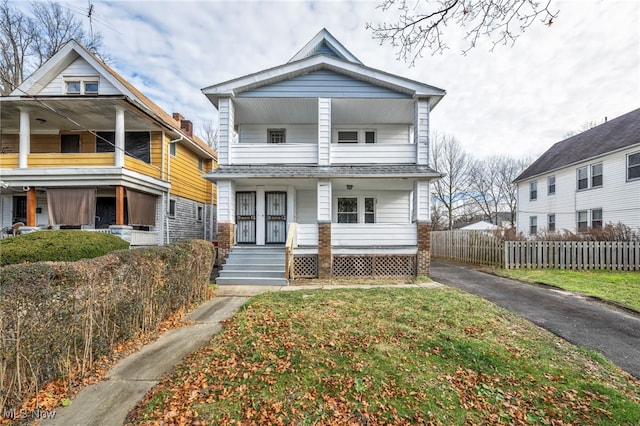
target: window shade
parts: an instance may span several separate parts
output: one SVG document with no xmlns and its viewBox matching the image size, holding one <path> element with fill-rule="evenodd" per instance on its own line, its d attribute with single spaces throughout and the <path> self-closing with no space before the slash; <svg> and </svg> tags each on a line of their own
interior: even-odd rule
<svg viewBox="0 0 640 426">
<path fill-rule="evenodd" d="M 127 202 L 129 221 L 129 225 L 140 225 L 155 226 L 156 208 L 156 203 L 157 197 L 155 196 L 132 190 L 126 189 Z"/>
<path fill-rule="evenodd" d="M 96 204 L 96 188 L 55 188 L 53 189 L 47 189 L 47 199 L 49 219 L 50 225 L 94 225 Z"/>
</svg>

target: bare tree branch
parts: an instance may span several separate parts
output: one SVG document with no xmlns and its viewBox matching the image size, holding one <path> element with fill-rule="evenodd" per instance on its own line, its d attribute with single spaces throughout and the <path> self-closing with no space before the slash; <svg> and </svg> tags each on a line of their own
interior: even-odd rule
<svg viewBox="0 0 640 426">
<path fill-rule="evenodd" d="M 541 4 L 535 0 L 420 0 L 414 5 L 409 5 L 406 0 L 384 0 L 378 7 L 389 14 L 395 9 L 398 15 L 387 22 L 375 24 L 367 23 L 367 29 L 372 30 L 372 37 L 382 44 L 386 42 L 397 48 L 396 59 L 415 65 L 416 60 L 421 58 L 424 50 L 430 50 L 432 54 L 441 53 L 448 48 L 445 38 L 445 31 L 451 23 L 465 30 L 466 34 L 464 38 L 469 44 L 463 50 L 463 54 L 474 48 L 481 37 L 488 37 L 492 43 L 492 50 L 498 45 L 513 44 L 522 32 L 538 20 L 545 25 L 551 25 L 558 15 L 558 11 L 553 12 L 550 8 L 551 0 L 546 0 L 546 4 Z"/>
</svg>

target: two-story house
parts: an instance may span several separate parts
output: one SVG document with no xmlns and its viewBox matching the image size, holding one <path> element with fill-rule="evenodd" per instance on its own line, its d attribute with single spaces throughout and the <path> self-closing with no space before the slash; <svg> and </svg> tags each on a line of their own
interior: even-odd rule
<svg viewBox="0 0 640 426">
<path fill-rule="evenodd" d="M 529 236 L 540 231 L 557 232 L 567 231 L 580 232 L 590 228 L 601 228 L 608 223 L 621 223 L 640 232 L 640 108 L 555 144 L 516 178 L 514 182 L 518 185 L 517 231 Z"/>
<path fill-rule="evenodd" d="M 429 167 L 429 114 L 445 94 L 445 90 L 365 66 L 324 28 L 285 64 L 204 88 L 203 92 L 219 111 L 219 168 L 206 175 L 218 185 L 218 232 L 220 260 L 223 264 L 233 246 L 283 245 L 289 237 L 294 250 L 295 275 L 301 277 L 421 275 L 428 273 L 430 228 L 430 182 L 442 175 Z"/>
<path fill-rule="evenodd" d="M 192 123 L 178 114 L 169 115 L 76 41 L 70 41 L 9 95 L 0 99 L 0 181 L 0 225 L 5 229 L 16 224 L 24 232 L 48 228 L 72 228 L 93 229 L 119 234 L 135 245 L 156 245 L 187 238 L 203 238 L 213 240 L 215 229 L 214 185 L 201 176 L 213 169 L 216 153 L 192 132 Z"/>
</svg>

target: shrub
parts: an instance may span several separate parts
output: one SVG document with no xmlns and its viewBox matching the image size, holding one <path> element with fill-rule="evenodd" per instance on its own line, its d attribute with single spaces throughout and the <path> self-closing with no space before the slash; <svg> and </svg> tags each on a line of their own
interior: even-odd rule
<svg viewBox="0 0 640 426">
<path fill-rule="evenodd" d="M 63 230 L 55 231 L 40 231 L 0 240 L 0 266 L 25 262 L 54 261 L 74 261 L 102 256 L 110 252 L 128 248 L 129 243 L 114 235 L 105 233 L 75 230 Z"/>
<path fill-rule="evenodd" d="M 17 406 L 27 397 L 36 393 L 42 384 L 53 379 L 66 376 L 73 371 L 86 371 L 93 361 L 110 352 L 114 346 L 140 332 L 151 331 L 162 321 L 178 310 L 205 299 L 215 252 L 210 243 L 198 240 L 192 240 L 159 247 L 117 251 L 101 257 L 73 262 L 40 262 L 5 266 L 0 271 L 0 345 L 0 387 L 4 392 L 0 397 L 0 406 Z"/>
</svg>

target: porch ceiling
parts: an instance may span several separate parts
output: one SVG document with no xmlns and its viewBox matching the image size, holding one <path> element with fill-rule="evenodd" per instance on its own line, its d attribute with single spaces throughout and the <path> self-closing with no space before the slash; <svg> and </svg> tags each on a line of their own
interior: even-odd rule
<svg viewBox="0 0 640 426">
<path fill-rule="evenodd" d="M 69 99 L 53 98 L 38 100 L 27 100 L 5 99 L 0 102 L 0 110 L 3 131 L 9 133 L 18 133 L 20 125 L 20 108 L 29 109 L 31 133 L 57 133 L 62 130 L 113 130 L 115 126 L 116 107 L 125 107 L 125 130 L 130 131 L 143 131 L 158 130 L 162 127 L 139 111 L 131 108 L 126 109 L 127 104 L 122 97 L 106 97 L 81 99 L 77 98 Z"/>
<path fill-rule="evenodd" d="M 318 122 L 318 105 L 316 98 L 235 98 L 235 124 L 258 124 L 262 123 L 285 124 L 313 124 Z M 398 124 L 412 123 L 414 116 L 414 99 L 379 99 L 333 98 L 332 103 L 332 124 L 358 124 L 375 123 Z"/>
</svg>

